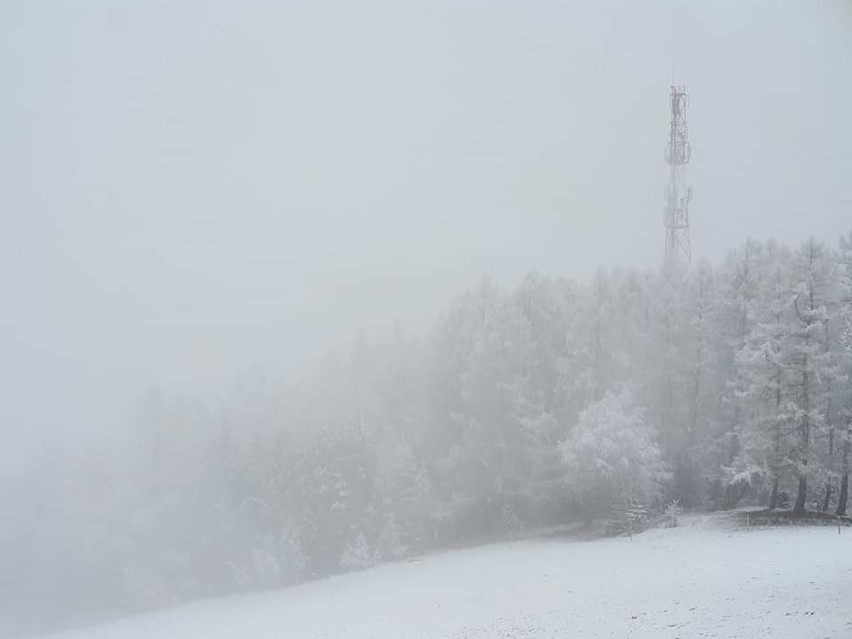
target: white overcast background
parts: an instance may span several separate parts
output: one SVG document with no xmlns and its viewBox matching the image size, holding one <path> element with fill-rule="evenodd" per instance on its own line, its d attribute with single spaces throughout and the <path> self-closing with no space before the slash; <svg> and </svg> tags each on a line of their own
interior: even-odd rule
<svg viewBox="0 0 852 639">
<path fill-rule="evenodd" d="M 213 397 L 241 371 L 259 365 L 276 384 L 295 379 L 332 348 L 346 348 L 358 331 L 379 334 L 399 321 L 407 332 L 422 332 L 451 297 L 487 271 L 498 281 L 513 284 L 528 270 L 585 279 L 600 265 L 658 268 L 664 243 L 661 222 L 668 88 L 672 75 L 690 91 L 692 235 L 695 256 L 717 260 L 748 236 L 794 242 L 813 234 L 832 243 L 852 226 L 852 3 L 839 0 L 734 2 L 509 2 L 449 0 L 430 2 L 42 2 L 6 0 L 0 7 L 0 390 L 0 464 L 10 469 L 47 450 L 83 443 L 91 433 L 118 428 L 133 400 L 153 385 Z"/>
</svg>

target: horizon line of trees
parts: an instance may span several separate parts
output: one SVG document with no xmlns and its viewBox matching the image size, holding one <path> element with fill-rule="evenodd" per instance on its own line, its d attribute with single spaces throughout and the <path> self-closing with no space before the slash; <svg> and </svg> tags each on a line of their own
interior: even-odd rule
<svg viewBox="0 0 852 639">
<path fill-rule="evenodd" d="M 601 268 L 587 284 L 529 273 L 515 289 L 500 288 L 486 276 L 452 302 L 426 337 L 406 336 L 398 325 L 388 337 L 371 342 L 359 337 L 348 354 L 331 354 L 314 374 L 292 389 L 271 388 L 259 371 L 251 371 L 217 407 L 177 394 L 151 392 L 139 402 L 129 436 L 51 470 L 51 477 L 23 477 L 2 487 L 7 517 L 0 526 L 6 618 L 25 615 L 31 597 L 64 622 L 74 615 L 147 610 L 197 598 L 288 585 L 440 548 L 519 535 L 521 531 L 606 516 L 614 508 L 640 504 L 652 510 L 674 501 L 687 508 L 722 509 L 749 502 L 803 514 L 808 510 L 847 514 L 852 434 L 852 232 L 833 247 L 810 239 L 794 250 L 772 242 L 747 241 L 717 266 L 702 261 L 687 269 L 655 273 Z"/>
</svg>

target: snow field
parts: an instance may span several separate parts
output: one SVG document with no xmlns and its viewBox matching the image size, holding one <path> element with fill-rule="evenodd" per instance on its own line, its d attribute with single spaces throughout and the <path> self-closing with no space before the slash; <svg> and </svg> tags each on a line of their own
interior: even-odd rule
<svg viewBox="0 0 852 639">
<path fill-rule="evenodd" d="M 328 639 L 527 638 L 613 637 L 634 639 L 707 638 L 842 639 L 852 637 L 852 530 L 827 527 L 734 531 L 705 525 L 705 519 L 687 518 L 682 528 L 650 531 L 634 537 L 582 542 L 552 539 L 447 552 L 416 561 L 392 564 L 279 591 L 207 601 L 62 635 L 63 639 L 139 639 L 153 636 L 176 639 L 261 639 L 284 638 Z"/>
</svg>

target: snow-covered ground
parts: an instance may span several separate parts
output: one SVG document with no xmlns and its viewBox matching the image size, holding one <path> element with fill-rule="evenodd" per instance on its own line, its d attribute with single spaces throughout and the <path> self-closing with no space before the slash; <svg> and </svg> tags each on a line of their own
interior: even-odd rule
<svg viewBox="0 0 852 639">
<path fill-rule="evenodd" d="M 63 639 L 131 639 L 154 637 L 179 639 L 366 638 L 541 638 L 602 637 L 663 639 L 692 637 L 800 639 L 852 638 L 852 530 L 827 527 L 737 531 L 724 529 L 711 519 L 691 518 L 678 529 L 649 531 L 635 537 L 583 542 L 542 540 L 448 552 L 413 562 L 393 564 L 276 592 L 208 601 L 63 635 Z"/>
</svg>

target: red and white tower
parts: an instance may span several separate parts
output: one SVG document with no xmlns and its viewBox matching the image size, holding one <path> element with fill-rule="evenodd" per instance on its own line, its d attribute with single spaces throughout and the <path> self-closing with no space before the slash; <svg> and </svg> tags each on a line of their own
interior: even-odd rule
<svg viewBox="0 0 852 639">
<path fill-rule="evenodd" d="M 687 116 L 688 97 L 685 87 L 672 85 L 670 96 L 670 124 L 669 139 L 665 154 L 666 161 L 669 166 L 669 181 L 665 191 L 665 202 L 663 222 L 666 230 L 664 265 L 667 269 L 691 262 L 691 246 L 689 228 L 689 205 L 693 190 L 687 185 L 686 168 L 691 156 L 691 149 L 688 139 Z"/>
</svg>

